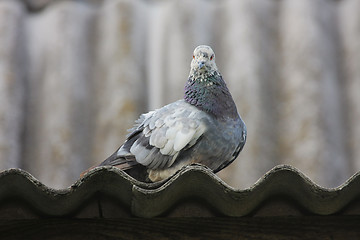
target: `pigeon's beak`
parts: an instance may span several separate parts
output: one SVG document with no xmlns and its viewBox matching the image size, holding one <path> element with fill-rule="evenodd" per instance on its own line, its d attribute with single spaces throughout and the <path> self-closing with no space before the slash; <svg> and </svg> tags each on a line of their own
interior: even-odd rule
<svg viewBox="0 0 360 240">
<path fill-rule="evenodd" d="M 205 61 L 202 61 L 198 62 L 199 69 L 202 69 L 205 65 Z"/>
</svg>

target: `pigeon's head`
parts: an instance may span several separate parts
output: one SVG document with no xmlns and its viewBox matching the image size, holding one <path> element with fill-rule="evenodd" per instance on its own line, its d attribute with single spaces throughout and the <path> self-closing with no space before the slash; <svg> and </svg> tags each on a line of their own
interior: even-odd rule
<svg viewBox="0 0 360 240">
<path fill-rule="evenodd" d="M 215 54 L 211 47 L 205 45 L 201 45 L 197 47 L 196 47 L 193 53 L 193 58 L 191 64 L 191 66 L 190 75 L 211 74 L 215 71 L 217 71 L 217 67 L 215 61 Z"/>
<path fill-rule="evenodd" d="M 229 117 L 234 118 L 238 117 L 236 106 L 228 89 L 221 75 L 218 71 L 215 62 L 215 55 L 213 50 L 209 46 L 201 45 L 194 50 L 190 73 L 189 77 L 184 90 L 184 100 L 188 103 L 199 108 L 201 110 L 211 114 L 215 117 L 224 119 Z"/>
</svg>

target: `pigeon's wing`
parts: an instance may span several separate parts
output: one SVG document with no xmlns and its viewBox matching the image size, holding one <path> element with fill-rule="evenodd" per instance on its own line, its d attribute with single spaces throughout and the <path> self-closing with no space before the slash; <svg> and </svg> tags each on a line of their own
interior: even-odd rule
<svg viewBox="0 0 360 240">
<path fill-rule="evenodd" d="M 109 161 L 108 165 L 118 165 L 118 163 L 130 162 L 134 160 L 144 166 L 150 169 L 160 169 L 172 166 L 178 157 L 180 152 L 189 148 L 194 145 L 206 130 L 206 125 L 204 119 L 206 114 L 181 99 L 160 109 L 144 114 L 137 120 L 136 124 L 128 136 L 126 141 L 115 154 L 114 158 L 114 162 Z"/>
</svg>

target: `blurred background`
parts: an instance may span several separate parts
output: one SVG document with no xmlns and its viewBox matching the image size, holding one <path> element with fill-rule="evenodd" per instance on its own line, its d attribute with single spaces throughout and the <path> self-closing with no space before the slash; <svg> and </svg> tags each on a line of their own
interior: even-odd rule
<svg viewBox="0 0 360 240">
<path fill-rule="evenodd" d="M 50 187 L 63 188 L 71 185 L 83 170 L 102 161 L 116 150 L 139 114 L 182 98 L 184 85 L 188 77 L 193 49 L 200 44 L 210 45 L 215 50 L 218 66 L 233 95 L 239 111 L 248 128 L 248 140 L 243 151 L 235 162 L 218 175 L 234 188 L 247 188 L 266 172 L 278 164 L 291 164 L 323 187 L 337 187 L 360 169 L 360 0 L 225 0 L 114 0 L 102 1 L 0 0 L 0 170 L 11 168 L 22 168 Z"/>
</svg>

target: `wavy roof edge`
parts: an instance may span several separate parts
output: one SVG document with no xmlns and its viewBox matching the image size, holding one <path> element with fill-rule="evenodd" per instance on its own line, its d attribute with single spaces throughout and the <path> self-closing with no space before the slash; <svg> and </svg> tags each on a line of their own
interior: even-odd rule
<svg viewBox="0 0 360 240">
<path fill-rule="evenodd" d="M 286 165 L 282 165 L 275 167 L 268 172 L 251 187 L 243 190 L 238 190 L 229 186 L 207 168 L 199 165 L 193 165 L 183 168 L 172 177 L 164 181 L 156 183 L 142 183 L 132 178 L 122 171 L 113 167 L 98 167 L 91 171 L 68 188 L 59 190 L 50 188 L 43 184 L 25 171 L 18 169 L 11 169 L 0 172 L 0 204 L 7 200 L 16 199 L 24 202 L 41 215 L 50 216 L 70 216 L 75 212 L 80 209 L 95 196 L 102 195 L 107 196 L 126 209 L 134 216 L 145 217 L 161 216 L 180 203 L 192 199 L 205 205 L 213 211 L 225 216 L 244 216 L 248 215 L 260 207 L 263 203 L 272 199 L 280 199 L 294 203 L 301 209 L 305 210 L 312 214 L 323 215 L 336 214 L 349 205 L 360 198 L 360 177 L 358 172 L 343 184 L 335 188 L 323 188 L 313 182 L 301 172 L 293 167 Z"/>
</svg>

